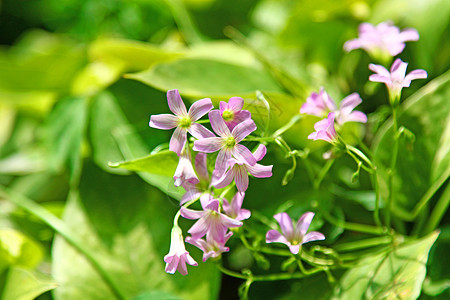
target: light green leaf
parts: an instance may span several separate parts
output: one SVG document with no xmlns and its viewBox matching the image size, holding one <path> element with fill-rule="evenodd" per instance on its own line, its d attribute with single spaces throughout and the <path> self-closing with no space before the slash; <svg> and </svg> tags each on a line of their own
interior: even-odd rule
<svg viewBox="0 0 450 300">
<path fill-rule="evenodd" d="M 213 60 L 203 59 L 180 59 L 175 61 L 166 63 L 159 63 L 147 70 L 136 74 L 128 74 L 127 77 L 134 79 L 161 90 L 165 91 L 176 88 L 180 90 L 180 93 L 196 98 L 220 96 L 252 95 L 257 90 L 276 92 L 281 92 L 280 88 L 274 81 L 266 71 Z"/>
<path fill-rule="evenodd" d="M 416 299 L 420 294 L 422 283 L 425 277 L 426 271 L 426 265 L 429 251 L 439 234 L 438 232 L 434 232 L 429 235 L 421 239 L 405 243 L 397 248 L 392 248 L 388 252 L 366 257 L 360 260 L 358 265 L 347 271 L 341 279 L 339 284 L 334 291 L 334 299 L 348 300 L 357 299 Z"/>
<path fill-rule="evenodd" d="M 38 296 L 45 292 L 53 289 L 58 286 L 56 282 L 47 276 L 34 271 L 32 271 L 16 267 L 13 267 L 8 270 L 5 284 L 1 297 L 2 300 L 30 300 L 34 299 Z"/>
<path fill-rule="evenodd" d="M 393 197 L 395 204 L 404 208 L 410 210 L 436 181 L 444 182 L 450 174 L 450 165 L 446 162 L 450 161 L 450 146 L 446 143 L 450 130 L 445 130 L 450 119 L 450 107 L 447 102 L 450 97 L 450 71 L 434 80 L 414 94 L 403 103 L 399 115 L 399 126 L 403 126 L 414 133 L 416 139 L 413 145 L 401 136 L 399 142 L 399 152 L 396 170 L 393 176 Z M 388 167 L 391 161 L 393 136 L 392 125 L 392 119 L 389 119 L 380 129 L 375 137 L 372 147 L 376 160 L 382 163 L 379 167 L 380 190 L 383 198 L 387 200 L 388 190 Z"/>
</svg>

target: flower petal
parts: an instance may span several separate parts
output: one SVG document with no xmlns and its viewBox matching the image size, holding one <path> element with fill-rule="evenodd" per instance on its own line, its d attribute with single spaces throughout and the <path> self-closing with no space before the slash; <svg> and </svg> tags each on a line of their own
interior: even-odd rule
<svg viewBox="0 0 450 300">
<path fill-rule="evenodd" d="M 256 125 L 253 120 L 249 119 L 250 120 L 246 120 L 241 123 L 240 123 L 232 130 L 231 134 L 235 139 L 237 144 L 241 141 L 251 133 L 257 129 Z"/>
<path fill-rule="evenodd" d="M 301 245 L 297 244 L 298 245 L 289 245 L 290 252 L 295 255 L 298 254 L 298 253 L 300 249 Z"/>
<path fill-rule="evenodd" d="M 305 236 L 306 233 L 310 225 L 315 214 L 312 212 L 307 212 L 303 214 L 299 219 L 296 226 L 296 234 L 298 239 L 301 240 L 303 236 Z"/>
<path fill-rule="evenodd" d="M 302 242 L 303 244 L 308 242 L 320 240 L 325 240 L 325 236 L 321 233 L 316 231 L 312 231 L 312 232 L 307 233 L 304 237 Z"/>
<path fill-rule="evenodd" d="M 350 41 L 345 42 L 343 47 L 346 52 L 349 52 L 356 49 L 361 48 L 361 43 L 359 39 L 357 37 L 356 39 L 348 40 Z"/>
<path fill-rule="evenodd" d="M 293 238 L 294 230 L 292 221 L 290 217 L 287 213 L 283 212 L 284 213 L 279 213 L 275 215 L 274 216 L 274 217 L 278 222 L 282 231 L 283 235 L 285 236 L 287 240 L 291 240 L 292 236 Z"/>
<path fill-rule="evenodd" d="M 239 161 L 247 164 L 251 166 L 253 166 L 257 163 L 255 158 L 248 148 L 240 144 L 236 144 L 232 150 L 232 153 L 235 158 Z"/>
<path fill-rule="evenodd" d="M 392 65 L 390 70 L 391 72 L 391 76 L 392 82 L 395 82 L 402 83 L 405 77 L 407 66 L 408 64 L 399 59 L 400 58 L 396 59 Z"/>
<path fill-rule="evenodd" d="M 212 132 L 202 125 L 197 123 L 192 123 L 188 130 L 191 135 L 198 139 L 208 138 L 212 137 L 216 137 L 215 136 Z"/>
<path fill-rule="evenodd" d="M 254 158 L 255 156 L 256 161 L 259 161 L 263 159 L 267 152 L 267 149 L 265 145 L 264 144 L 260 144 L 253 154 Z"/>
<path fill-rule="evenodd" d="M 391 75 L 389 71 L 384 67 L 380 65 L 373 64 L 369 64 L 369 69 L 374 72 L 383 77 L 390 78 Z"/>
<path fill-rule="evenodd" d="M 220 111 L 216 110 L 212 110 L 214 111 L 210 111 L 208 115 L 209 117 L 210 122 L 213 129 L 216 134 L 222 137 L 226 137 L 231 136 L 231 133 L 229 129 L 226 125 L 220 113 Z"/>
<path fill-rule="evenodd" d="M 345 122 L 355 122 L 366 123 L 368 119 L 366 114 L 360 111 L 353 111 L 346 117 Z"/>
<path fill-rule="evenodd" d="M 229 109 L 236 113 L 237 112 L 242 110 L 244 103 L 244 99 L 240 97 L 231 97 L 228 102 L 228 109 Z"/>
<path fill-rule="evenodd" d="M 199 211 L 190 209 L 183 207 L 180 208 L 180 213 L 184 218 L 191 219 L 197 219 L 201 218 L 204 214 L 204 212 L 203 211 Z"/>
<path fill-rule="evenodd" d="M 167 96 L 169 108 L 175 115 L 180 116 L 185 116 L 187 115 L 187 111 L 185 105 L 182 100 L 178 90 L 174 89 L 175 90 L 170 90 L 167 92 Z"/>
<path fill-rule="evenodd" d="M 222 146 L 222 138 L 218 137 L 212 137 L 208 138 L 200 139 L 196 141 L 194 141 L 194 143 L 193 150 L 208 153 L 212 153 L 218 151 Z"/>
<path fill-rule="evenodd" d="M 174 128 L 178 126 L 178 122 L 179 118 L 176 116 L 169 114 L 160 114 L 158 115 L 152 115 L 150 118 L 149 126 L 153 128 L 162 129 L 166 130 Z"/>
<path fill-rule="evenodd" d="M 419 34 L 416 29 L 411 28 L 410 28 L 403 30 L 400 34 L 400 38 L 402 42 L 409 41 L 415 41 L 419 40 Z"/>
<path fill-rule="evenodd" d="M 174 132 L 170 140 L 169 146 L 169 150 L 175 152 L 179 157 L 186 143 L 187 137 L 187 131 L 181 127 L 177 127 Z"/>
<path fill-rule="evenodd" d="M 257 164 L 253 165 L 255 166 L 251 166 L 247 165 L 246 167 L 249 173 L 255 177 L 260 178 L 267 178 L 272 176 L 272 171 L 273 165 L 268 166 Z"/>
<path fill-rule="evenodd" d="M 359 94 L 357 93 L 352 93 L 343 99 L 340 105 L 340 110 L 346 112 L 346 113 L 350 113 L 353 109 L 361 103 L 362 103 L 362 100 Z"/>
<path fill-rule="evenodd" d="M 221 177 L 229 165 L 228 161 L 231 157 L 232 153 L 231 150 L 222 148 L 219 152 L 217 156 L 215 165 L 215 169 L 212 173 L 217 177 Z"/>
<path fill-rule="evenodd" d="M 213 105 L 211 99 L 207 98 L 196 101 L 192 104 L 189 110 L 188 115 L 190 117 L 191 121 L 195 122 L 212 109 L 213 109 Z"/>
<path fill-rule="evenodd" d="M 369 81 L 376 82 L 381 82 L 386 84 L 390 84 L 392 83 L 392 79 L 391 81 L 390 77 L 386 77 L 378 74 L 373 74 L 369 76 Z"/>
<path fill-rule="evenodd" d="M 213 180 L 212 185 L 216 188 L 224 188 L 231 184 L 232 181 L 235 176 L 234 167 L 232 166 L 229 170 L 224 173 L 220 178 L 216 179 Z"/>
<path fill-rule="evenodd" d="M 410 72 L 406 75 L 405 80 L 406 81 L 410 82 L 412 80 L 419 79 L 423 79 L 427 78 L 427 73 L 425 70 L 421 69 L 417 69 Z"/>
<path fill-rule="evenodd" d="M 266 243 L 275 243 L 273 242 L 282 243 L 288 245 L 290 244 L 282 234 L 276 230 L 272 230 L 274 229 L 270 230 L 266 233 Z"/>
<path fill-rule="evenodd" d="M 247 170 L 243 166 L 235 165 L 234 167 L 235 181 L 238 191 L 242 193 L 246 191 L 248 187 L 249 181 Z"/>
<path fill-rule="evenodd" d="M 207 155 L 206 153 L 198 152 L 195 158 L 195 168 L 199 176 L 202 180 L 208 181 L 209 179 L 209 175 L 207 167 Z"/>
</svg>

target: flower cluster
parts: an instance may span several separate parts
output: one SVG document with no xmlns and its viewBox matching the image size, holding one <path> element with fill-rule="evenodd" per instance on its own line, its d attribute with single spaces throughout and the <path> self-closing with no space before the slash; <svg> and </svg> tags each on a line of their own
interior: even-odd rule
<svg viewBox="0 0 450 300">
<path fill-rule="evenodd" d="M 175 219 L 170 250 L 164 259 L 166 263 L 166 272 L 173 273 L 177 270 L 183 275 L 187 274 L 186 263 L 193 265 L 198 265 L 185 249 L 182 232 L 176 223 L 180 215 L 186 219 L 197 220 L 193 226 L 188 230 L 189 235 L 185 241 L 197 247 L 203 251 L 203 261 L 220 256 L 224 252 L 230 251 L 225 245 L 233 233 L 228 229 L 243 226 L 242 221 L 249 218 L 251 214 L 249 210 L 241 208 L 249 182 L 249 174 L 255 177 L 264 178 L 272 176 L 272 166 L 265 166 L 257 163 L 265 156 L 267 150 L 263 143 L 259 145 L 253 153 L 242 143 L 245 138 L 257 129 L 249 111 L 243 110 L 244 100 L 238 97 L 231 98 L 228 102 L 220 102 L 220 109 L 214 111 L 211 99 L 204 99 L 196 101 L 187 112 L 178 90 L 170 90 L 167 94 L 169 108 L 174 114 L 151 115 L 149 126 L 166 130 L 176 128 L 172 136 L 169 149 L 179 155 L 179 162 L 174 175 L 174 186 L 182 186 L 186 191 L 180 202 L 182 206 Z M 230 202 L 224 197 L 223 192 L 221 196 L 215 194 L 215 190 L 233 186 L 234 181 L 237 191 Z M 197 122 L 201 117 L 208 114 L 209 122 L 214 133 Z M 214 169 L 211 176 L 207 166 L 208 157 L 213 159 L 215 151 L 217 154 Z M 201 204 L 201 210 L 194 210 L 187 207 L 198 200 Z M 191 145 L 187 140 L 188 131 L 195 139 Z M 196 152 L 194 166 L 192 162 L 192 151 Z"/>
</svg>

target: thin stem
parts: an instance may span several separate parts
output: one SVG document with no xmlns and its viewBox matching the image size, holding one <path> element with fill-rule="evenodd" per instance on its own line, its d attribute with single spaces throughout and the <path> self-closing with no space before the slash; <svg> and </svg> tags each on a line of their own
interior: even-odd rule
<svg viewBox="0 0 450 300">
<path fill-rule="evenodd" d="M 448 184 L 440 198 L 435 206 L 425 227 L 423 230 L 423 234 L 427 234 L 432 231 L 436 229 L 439 225 L 439 224 L 447 210 L 449 206 L 450 202 L 450 184 Z"/>
<path fill-rule="evenodd" d="M 394 171 L 396 166 L 398 154 L 399 142 L 397 134 L 398 130 L 398 119 L 397 121 L 398 105 L 393 104 L 392 110 L 393 126 L 393 135 L 394 141 L 393 150 L 390 167 L 388 174 L 388 193 L 389 191 L 387 205 L 386 218 L 385 222 L 387 227 L 391 228 L 391 213 L 393 198 L 393 181 Z"/>
<path fill-rule="evenodd" d="M 32 200 L 3 186 L 0 185 L 0 196 L 10 201 L 41 220 L 61 236 L 81 254 L 83 255 L 104 281 L 113 294 L 118 299 L 126 299 L 124 292 L 116 284 L 108 271 L 104 269 L 97 259 L 93 256 L 83 241 L 78 239 L 75 235 L 65 224 L 65 223 L 58 218 L 46 209 Z"/>
<path fill-rule="evenodd" d="M 380 237 L 365 239 L 352 242 L 343 243 L 338 245 L 334 248 L 338 251 L 342 251 L 342 252 L 358 250 L 373 247 L 379 246 L 380 245 L 389 244 L 393 241 L 391 236 L 383 236 L 381 237 Z"/>
<path fill-rule="evenodd" d="M 272 136 L 276 138 L 276 137 L 280 136 L 301 120 L 303 117 L 302 115 L 296 114 L 291 118 L 289 122 L 282 127 L 275 131 Z"/>
<path fill-rule="evenodd" d="M 375 191 L 375 206 L 373 215 L 374 221 L 377 227 L 382 227 L 381 221 L 379 216 L 380 198 L 380 194 L 377 176 L 377 172 L 375 168 L 374 171 L 372 174 L 372 183 L 374 187 Z"/>
<path fill-rule="evenodd" d="M 339 221 L 329 214 L 328 212 L 324 211 L 323 214 L 326 220 L 334 225 L 345 229 L 348 230 L 365 233 L 377 235 L 382 235 L 386 234 L 387 230 L 384 228 L 380 228 L 369 225 Z"/>
<path fill-rule="evenodd" d="M 313 185 L 314 189 L 318 190 L 322 181 L 332 166 L 334 162 L 334 159 L 329 159 L 319 173 L 317 177 L 314 181 Z"/>
</svg>

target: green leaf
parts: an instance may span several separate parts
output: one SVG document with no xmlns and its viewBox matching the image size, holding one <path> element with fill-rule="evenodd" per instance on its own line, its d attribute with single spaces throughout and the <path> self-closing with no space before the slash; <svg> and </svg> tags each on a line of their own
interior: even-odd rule
<svg viewBox="0 0 450 300">
<path fill-rule="evenodd" d="M 134 74 L 128 74 L 127 77 L 137 80 L 156 88 L 164 91 L 176 88 L 183 94 L 196 98 L 205 97 L 247 95 L 252 95 L 257 90 L 276 92 L 281 92 L 279 87 L 270 76 L 263 70 L 207 59 L 180 59 L 172 62 L 162 63 L 157 64 L 145 71 Z"/>
<path fill-rule="evenodd" d="M 32 271 L 16 267 L 11 267 L 7 272 L 6 281 L 1 295 L 1 299 L 6 300 L 29 300 L 36 299 L 36 297 L 47 291 L 51 290 L 57 287 L 59 285 L 56 282 L 47 276 L 34 271 Z"/>
<path fill-rule="evenodd" d="M 80 97 L 74 98 L 67 98 L 59 102 L 55 109 L 52 112 L 47 121 L 47 139 L 50 155 L 50 168 L 54 171 L 59 171 L 67 164 L 69 168 L 72 181 L 77 178 L 80 172 L 81 166 L 81 152 L 82 142 L 84 138 L 87 116 L 87 98 Z"/>
<path fill-rule="evenodd" d="M 189 267 L 189 275 L 185 276 L 168 274 L 164 272 L 165 265 L 163 258 L 169 249 L 172 220 L 178 208 L 178 203 L 171 204 L 166 197 L 156 189 L 145 184 L 135 176 L 118 176 L 104 172 L 92 163 L 87 162 L 81 176 L 79 193 L 73 191 L 66 207 L 63 219 L 70 228 L 78 233 L 92 253 L 112 277 L 116 285 L 120 288 L 127 298 L 145 297 L 141 295 L 167 293 L 183 299 L 213 299 L 217 297 L 220 274 L 212 263 L 200 263 L 198 267 Z M 53 274 L 60 285 L 54 292 L 54 298 L 68 300 L 75 299 L 112 299 L 113 295 L 86 259 L 82 256 L 61 238 L 57 236 L 53 248 Z M 192 249 L 191 253 L 196 260 L 200 261 L 200 251 Z"/>
<path fill-rule="evenodd" d="M 405 243 L 397 248 L 391 248 L 387 253 L 383 253 L 366 257 L 360 260 L 357 265 L 345 273 L 341 279 L 339 284 L 334 291 L 335 298 L 344 300 L 349 299 L 416 299 L 420 294 L 422 285 L 426 272 L 426 265 L 429 251 L 439 234 L 438 232 L 434 232 L 429 235 L 421 239 Z"/>
<path fill-rule="evenodd" d="M 393 197 L 395 204 L 409 210 L 414 206 L 430 187 L 434 183 L 438 181 L 443 182 L 450 174 L 450 165 L 446 162 L 450 161 L 450 148 L 447 142 L 449 138 L 450 130 L 446 129 L 450 119 L 450 108 L 448 101 L 450 94 L 450 71 L 430 83 L 409 98 L 402 104 L 399 116 L 399 126 L 404 126 L 414 133 L 416 140 L 412 145 L 402 137 L 399 138 L 399 151 L 397 165 L 393 177 Z M 372 147 L 376 160 L 381 163 L 379 167 L 380 191 L 383 198 L 387 200 L 388 192 L 388 167 L 391 161 L 393 136 L 392 119 L 389 119 L 380 129 L 375 137 Z"/>
</svg>

